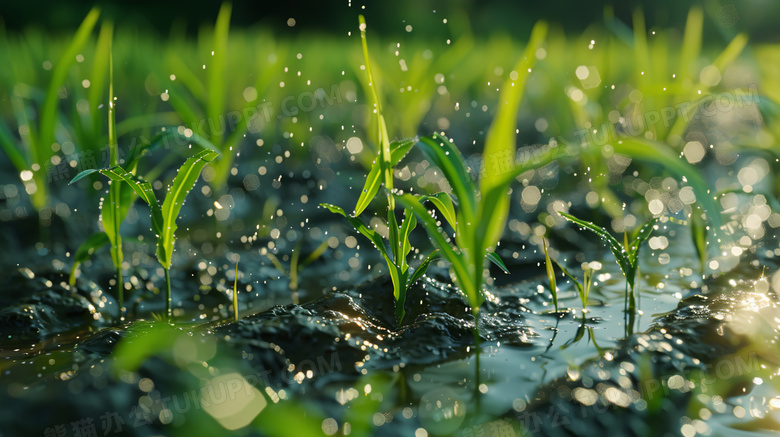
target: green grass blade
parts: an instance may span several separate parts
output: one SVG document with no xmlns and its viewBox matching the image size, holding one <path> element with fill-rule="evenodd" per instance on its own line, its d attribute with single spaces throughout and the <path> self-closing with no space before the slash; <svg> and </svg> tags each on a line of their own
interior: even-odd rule
<svg viewBox="0 0 780 437">
<path fill-rule="evenodd" d="M 574 283 L 576 288 L 577 288 L 578 294 L 583 304 L 583 309 L 587 308 L 587 295 L 581 282 L 573 275 L 561 264 L 556 260 L 552 260 L 559 269 Z"/>
<path fill-rule="evenodd" d="M 435 259 L 439 249 L 436 249 L 423 259 L 421 263 L 414 271 L 407 284 L 410 286 L 420 279 L 426 272 L 431 262 Z"/>
<path fill-rule="evenodd" d="M 460 212 L 467 222 L 474 223 L 476 208 L 476 187 L 466 169 L 462 154 L 448 138 L 440 134 L 435 134 L 431 137 L 423 137 L 418 144 L 425 155 L 431 160 L 433 165 L 439 168 L 449 183 L 455 195 L 459 202 Z"/>
<path fill-rule="evenodd" d="M 545 266 L 550 288 L 551 293 L 555 310 L 557 312 L 559 311 L 558 306 L 557 285 L 555 275 L 554 268 L 548 253 L 547 245 L 547 241 L 543 237 L 543 250 L 545 258 Z"/>
<path fill-rule="evenodd" d="M 7 156 L 18 172 L 29 168 L 28 167 L 27 160 L 17 146 L 16 140 L 8 130 L 4 123 L 0 122 L 0 147 Z"/>
<path fill-rule="evenodd" d="M 702 40 L 703 18 L 702 8 L 698 7 L 693 7 L 689 10 L 682 42 L 682 47 L 679 65 L 680 65 L 680 70 L 678 74 L 679 80 L 683 81 L 687 79 L 697 83 L 698 78 L 694 78 L 696 63 L 700 54 Z"/>
<path fill-rule="evenodd" d="M 101 26 L 97 44 L 95 51 L 90 83 L 87 100 L 89 104 L 89 109 L 91 113 L 92 124 L 91 128 L 93 137 L 96 140 L 101 137 L 102 128 L 101 113 L 98 108 L 103 99 L 106 81 L 110 60 L 113 35 L 113 23 L 110 21 L 106 21 Z M 93 144 L 92 147 L 98 147 L 98 144 Z"/>
<path fill-rule="evenodd" d="M 206 88 L 203 83 L 199 80 L 197 76 L 176 53 L 170 53 L 167 58 L 167 62 L 169 69 L 173 72 L 176 77 L 176 81 L 180 81 L 189 91 L 196 100 L 200 101 L 204 101 L 207 95 Z M 172 96 L 174 93 L 168 93 Z M 173 83 L 171 83 L 172 88 Z"/>
<path fill-rule="evenodd" d="M 163 228 L 163 223 L 161 210 L 151 185 L 149 182 L 141 180 L 121 167 L 118 166 L 107 169 L 100 170 L 100 173 L 106 176 L 113 181 L 126 183 L 134 192 L 150 206 L 152 223 L 152 229 L 156 234 L 160 235 Z"/>
<path fill-rule="evenodd" d="M 547 24 L 541 20 L 533 28 L 530 39 L 521 58 L 514 67 L 515 79 L 508 78 L 503 85 L 496 114 L 488 132 L 483 153 L 481 172 L 484 176 L 480 179 L 479 190 L 483 199 L 488 198 L 488 193 L 497 188 L 505 192 L 509 187 L 504 173 L 511 172 L 514 167 L 516 144 L 517 116 L 520 103 L 523 99 L 526 81 L 535 63 L 537 51 L 543 43 L 547 32 Z M 481 214 L 485 220 L 480 220 L 479 225 L 485 229 L 477 233 L 477 238 L 481 239 L 483 247 L 493 247 L 503 233 L 509 210 L 509 196 L 490 196 L 492 203 L 483 207 L 490 210 L 490 214 Z M 488 166 L 506 161 L 506 172 Z"/>
<path fill-rule="evenodd" d="M 301 268 L 320 258 L 325 251 L 327 250 L 328 246 L 328 240 L 324 241 L 312 252 L 299 264 Z"/>
<path fill-rule="evenodd" d="M 225 73 L 228 44 L 228 38 L 230 23 L 231 12 L 232 8 L 230 2 L 224 2 L 220 8 L 214 30 L 214 35 L 211 62 L 207 66 L 208 101 L 206 107 L 206 113 L 208 118 L 216 120 L 224 114 L 225 110 L 226 88 Z M 217 144 L 222 144 L 222 133 L 218 132 L 212 132 L 213 136 L 213 142 Z"/>
<path fill-rule="evenodd" d="M 435 206 L 444 217 L 448 224 L 457 232 L 457 217 L 452 199 L 448 193 L 441 192 L 434 194 L 424 196 L 420 199 L 430 201 Z"/>
<path fill-rule="evenodd" d="M 486 258 L 495 265 L 499 267 L 505 274 L 509 274 L 510 273 L 500 256 L 495 252 L 490 252 L 486 254 Z"/>
<path fill-rule="evenodd" d="M 134 168 L 138 161 L 145 155 L 161 146 L 166 146 L 166 148 L 172 148 L 177 145 L 181 146 L 182 151 L 187 150 L 189 145 L 195 145 L 205 150 L 211 151 L 215 153 L 219 153 L 217 147 L 210 141 L 194 132 L 189 136 L 179 133 L 178 128 L 174 126 L 168 126 L 158 133 L 147 143 L 142 143 L 137 145 L 132 148 L 125 159 L 125 166 L 129 168 Z"/>
<path fill-rule="evenodd" d="M 472 308 L 478 308 L 482 301 L 481 290 L 475 290 L 469 280 L 470 276 L 467 269 L 463 255 L 455 251 L 443 234 L 441 229 L 430 215 L 428 211 L 422 204 L 418 198 L 410 194 L 403 194 L 405 195 L 395 197 L 401 204 L 412 209 L 427 232 L 433 243 L 442 253 L 443 257 L 450 263 L 454 274 L 459 285 L 466 295 Z"/>
<path fill-rule="evenodd" d="M 381 164 L 380 157 L 377 157 L 373 164 L 367 176 L 366 181 L 354 209 L 353 216 L 359 216 L 368 206 L 375 197 L 381 185 Z"/>
<path fill-rule="evenodd" d="M 162 248 L 165 256 L 164 260 L 160 260 L 163 267 L 168 268 L 170 267 L 174 243 L 174 235 L 177 228 L 176 221 L 183 205 L 187 195 L 194 186 L 203 168 L 220 154 L 210 150 L 204 150 L 192 156 L 181 166 L 168 194 L 167 194 L 162 206 L 162 211 L 163 225 L 159 240 L 161 244 L 157 246 Z"/>
<path fill-rule="evenodd" d="M 377 90 L 378 86 L 375 81 L 372 71 L 368 50 L 366 34 L 366 22 L 362 13 L 359 17 L 359 23 L 361 34 L 361 40 L 366 69 L 373 100 L 374 110 L 377 122 L 377 144 L 379 148 L 379 160 L 381 168 L 380 172 L 383 177 L 386 190 L 392 190 L 393 186 L 391 158 L 391 147 L 387 131 L 387 127 L 382 113 L 382 109 Z"/>
<path fill-rule="evenodd" d="M 691 214 L 690 218 L 691 222 L 690 223 L 692 238 L 700 264 L 700 270 L 703 276 L 705 271 L 706 263 L 708 257 L 706 245 L 707 245 L 707 228 L 701 214 L 694 210 Z"/>
<path fill-rule="evenodd" d="M 747 44 L 748 40 L 748 35 L 741 33 L 734 37 L 726 48 L 715 60 L 713 64 L 721 72 L 739 56 Z"/>
<path fill-rule="evenodd" d="M 74 177 L 69 183 L 69 185 L 73 184 L 86 177 L 92 174 L 100 171 L 100 169 L 88 169 L 81 172 Z"/>
<path fill-rule="evenodd" d="M 46 97 L 40 115 L 40 123 L 38 133 L 38 147 L 43 153 L 39 160 L 44 161 L 49 159 L 53 153 L 50 146 L 54 141 L 56 115 L 59 98 L 59 89 L 63 86 L 69 70 L 78 53 L 87 41 L 99 17 L 99 8 L 93 8 L 84 19 L 75 34 L 71 42 L 53 69 L 52 78 L 47 89 Z"/>
<path fill-rule="evenodd" d="M 105 232 L 97 232 L 89 237 L 82 243 L 76 251 L 74 257 L 74 261 L 69 278 L 69 285 L 74 287 L 76 280 L 76 273 L 78 270 L 79 265 L 89 259 L 96 250 L 110 243 L 108 236 Z"/>
<path fill-rule="evenodd" d="M 408 264 L 406 259 L 412 248 L 409 238 L 412 230 L 414 230 L 417 224 L 416 216 L 410 208 L 405 208 L 405 216 L 399 232 L 399 241 L 400 245 L 397 263 L 402 272 L 406 272 L 408 268 Z"/>
<path fill-rule="evenodd" d="M 390 165 L 391 167 L 395 167 L 408 153 L 414 145 L 418 140 L 417 137 L 403 140 L 391 142 L 390 146 L 391 150 Z"/>
<path fill-rule="evenodd" d="M 567 213 L 559 212 L 566 219 L 594 233 L 607 243 L 609 247 L 616 259 L 621 269 L 626 276 L 631 271 L 628 256 L 620 242 L 613 237 L 607 230 L 592 223 L 577 218 Z"/>
<path fill-rule="evenodd" d="M 356 230 L 370 240 L 381 254 L 385 260 L 389 271 L 394 288 L 394 297 L 397 300 L 403 291 L 404 284 L 401 284 L 400 272 L 389 255 L 383 239 L 376 231 L 366 227 L 360 219 L 349 215 L 340 207 L 331 204 L 321 203 L 320 205 L 325 208 L 334 213 L 344 216 Z"/>
</svg>

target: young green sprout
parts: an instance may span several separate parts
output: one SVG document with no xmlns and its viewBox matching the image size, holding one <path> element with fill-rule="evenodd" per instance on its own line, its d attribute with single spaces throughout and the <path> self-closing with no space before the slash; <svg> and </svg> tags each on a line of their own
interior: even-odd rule
<svg viewBox="0 0 780 437">
<path fill-rule="evenodd" d="M 486 257 L 506 271 L 506 267 L 494 251 L 503 232 L 509 213 L 509 201 L 508 190 L 515 177 L 532 168 L 544 165 L 552 160 L 552 155 L 540 156 L 538 160 L 518 165 L 514 161 L 516 146 L 516 124 L 517 112 L 524 93 L 524 85 L 535 63 L 535 53 L 545 40 L 547 24 L 539 21 L 534 27 L 528 45 L 514 69 L 518 74 L 507 79 L 499 98 L 501 104 L 489 129 L 483 153 L 482 168 L 484 175 L 477 185 L 472 179 L 461 153 L 451 140 L 441 133 L 420 139 L 418 145 L 433 166 L 438 167 L 449 184 L 458 205 L 457 212 L 448 194 L 441 193 L 431 196 L 418 196 L 406 194 L 397 197 L 401 203 L 415 212 L 433 243 L 450 264 L 450 270 L 457 284 L 466 296 L 475 320 L 474 335 L 476 346 L 480 345 L 479 326 L 479 308 L 483 300 L 483 277 L 484 261 Z M 445 219 L 455 234 L 454 241 L 446 235 L 432 215 L 436 211 L 430 211 L 423 205 L 429 201 Z M 496 162 L 502 157 L 507 157 L 504 161 Z"/>
<path fill-rule="evenodd" d="M 86 170 L 80 173 L 70 182 L 73 183 L 97 171 L 111 179 L 112 185 L 125 183 L 141 198 L 150 206 L 152 229 L 157 239 L 157 246 L 156 255 L 164 270 L 166 293 L 166 316 L 171 319 L 171 289 L 169 272 L 175 241 L 176 221 L 183 205 L 186 196 L 194 186 L 203 168 L 220 154 L 211 150 L 203 150 L 186 160 L 179 170 L 161 207 L 158 201 L 150 183 L 141 179 L 119 166 L 98 170 Z"/>
<path fill-rule="evenodd" d="M 425 257 L 417 268 L 411 273 L 408 258 L 412 248 L 409 237 L 417 222 L 411 208 L 406 208 L 404 218 L 399 227 L 395 213 L 395 198 L 393 194 L 393 167 L 400 162 L 414 145 L 415 140 L 405 140 L 390 143 L 370 62 L 366 37 L 366 22 L 361 14 L 359 18 L 363 53 L 373 101 L 377 129 L 376 137 L 379 148 L 378 154 L 367 176 L 363 189 L 352 214 L 347 214 L 343 208 L 329 204 L 320 204 L 334 213 L 344 216 L 356 230 L 370 240 L 380 252 L 385 261 L 392 280 L 395 305 L 395 314 L 398 325 L 402 323 L 405 313 L 405 303 L 407 291 L 426 271 L 435 255 L 435 251 Z M 385 242 L 378 232 L 365 226 L 358 217 L 367 208 L 383 185 L 387 194 L 387 214 L 389 249 L 385 246 Z"/>
<path fill-rule="evenodd" d="M 641 244 L 650 237 L 650 236 L 658 219 L 653 218 L 641 227 L 630 242 L 626 233 L 624 240 L 624 244 L 622 244 L 616 239 L 604 228 L 598 226 L 590 222 L 585 221 L 563 212 L 559 213 L 568 220 L 594 233 L 607 243 L 615 258 L 626 280 L 626 292 L 627 310 L 629 314 L 633 315 L 636 310 L 635 295 L 635 282 L 639 265 L 638 258 Z"/>
<path fill-rule="evenodd" d="M 551 293 L 556 314 L 559 310 L 558 303 L 557 287 L 553 265 L 550 258 L 548 251 L 548 244 L 546 238 L 542 237 L 543 245 L 543 250 L 545 258 L 545 262 L 546 272 Z"/>
</svg>

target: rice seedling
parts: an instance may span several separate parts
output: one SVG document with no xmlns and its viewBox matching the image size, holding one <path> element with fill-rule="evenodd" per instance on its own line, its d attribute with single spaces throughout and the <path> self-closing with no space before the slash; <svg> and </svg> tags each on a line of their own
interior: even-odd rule
<svg viewBox="0 0 780 437">
<path fill-rule="evenodd" d="M 169 320 L 172 316 L 171 305 L 171 288 L 169 271 L 174 250 L 175 234 L 177 227 L 176 221 L 189 191 L 193 188 L 204 166 L 220 155 L 216 152 L 211 150 L 204 150 L 187 159 L 179 169 L 177 175 L 170 187 L 162 205 L 158 201 L 150 183 L 125 170 L 121 165 L 101 170 L 93 169 L 83 171 L 70 182 L 75 182 L 95 172 L 99 172 L 110 179 L 113 185 L 127 184 L 137 196 L 143 199 L 150 207 L 152 231 L 156 234 L 157 244 L 156 254 L 158 261 L 164 269 L 166 298 L 166 314 Z M 118 222 L 116 226 L 118 232 Z"/>
<path fill-rule="evenodd" d="M 16 169 L 34 208 L 38 211 L 49 205 L 49 190 L 46 169 L 56 151 L 52 146 L 55 141 L 55 133 L 57 126 L 59 94 L 58 92 L 65 82 L 71 65 L 75 62 L 76 56 L 88 40 L 97 22 L 100 12 L 98 8 L 93 8 L 83 20 L 70 43 L 52 69 L 52 74 L 44 95 L 42 104 L 37 110 L 37 119 L 33 116 L 34 110 L 24 102 L 26 98 L 32 98 L 32 94 L 21 95 L 15 92 L 12 98 L 12 106 L 21 137 L 17 139 L 5 126 L 0 123 L 0 146 Z M 34 92 L 30 87 L 21 87 L 16 90 L 26 89 Z"/>
<path fill-rule="evenodd" d="M 614 256 L 626 280 L 626 293 L 625 297 L 628 315 L 632 315 L 636 313 L 635 287 L 635 283 L 639 266 L 639 255 L 641 244 L 649 238 L 657 222 L 656 218 L 651 219 L 640 228 L 629 242 L 627 234 L 624 237 L 624 244 L 622 244 L 609 233 L 606 229 L 592 223 L 577 218 L 567 213 L 559 212 L 563 217 L 569 221 L 578 225 L 592 232 L 601 238 L 607 244 Z"/>
<path fill-rule="evenodd" d="M 525 82 L 534 64 L 536 51 L 543 43 L 547 27 L 545 22 L 539 22 L 534 27 L 528 45 L 514 70 L 517 74 L 516 79 L 508 79 L 501 92 L 499 109 L 489 130 L 483 154 L 485 158 L 510 157 L 508 162 L 501 162 L 506 171 L 489 170 L 476 186 L 470 175 L 461 152 L 445 135 L 436 133 L 430 137 L 422 137 L 418 145 L 434 166 L 439 168 L 450 186 L 458 205 L 457 212 L 448 194 L 439 194 L 432 196 L 422 196 L 407 194 L 397 195 L 397 199 L 416 214 L 436 247 L 450 264 L 450 269 L 456 283 L 466 296 L 474 318 L 474 337 L 477 348 L 480 344 L 479 325 L 479 309 L 484 298 L 482 289 L 484 262 L 485 258 L 507 270 L 494 250 L 503 232 L 509 212 L 509 199 L 507 192 L 511 183 L 518 174 L 549 161 L 544 160 L 515 164 L 516 116 L 523 93 Z M 454 240 L 443 234 L 440 225 L 434 218 L 436 209 L 442 214 L 454 232 Z M 432 203 L 435 209 L 430 212 L 424 205 L 425 201 Z M 488 159 L 483 159 L 483 168 L 487 169 Z"/>
<path fill-rule="evenodd" d="M 362 14 L 359 18 L 364 59 L 373 102 L 376 125 L 377 143 L 379 147 L 378 154 L 367 176 L 363 189 L 352 214 L 347 214 L 343 208 L 329 204 L 320 204 L 332 212 L 344 216 L 359 233 L 369 239 L 382 256 L 385 261 L 392 280 L 396 320 L 400 327 L 404 317 L 406 295 L 408 288 L 423 276 L 435 255 L 435 251 L 426 256 L 412 273 L 407 259 L 412 249 L 409 238 L 418 223 L 410 207 L 405 209 L 404 217 L 399 227 L 395 213 L 395 199 L 393 195 L 393 169 L 406 155 L 414 144 L 414 139 L 390 143 L 370 62 L 366 37 L 366 23 Z M 383 239 L 375 229 L 368 229 L 358 217 L 369 205 L 376 196 L 382 185 L 387 191 L 387 209 L 388 235 L 390 250 L 388 250 Z"/>
</svg>

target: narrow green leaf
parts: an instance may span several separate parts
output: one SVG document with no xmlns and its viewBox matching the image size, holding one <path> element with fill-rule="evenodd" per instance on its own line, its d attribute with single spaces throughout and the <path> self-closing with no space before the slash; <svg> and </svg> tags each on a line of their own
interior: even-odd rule
<svg viewBox="0 0 780 437">
<path fill-rule="evenodd" d="M 39 150 L 43 152 L 42 156 L 38 156 L 40 161 L 46 161 L 54 154 L 50 146 L 54 141 L 56 115 L 59 98 L 59 91 L 66 79 L 71 66 L 75 60 L 76 56 L 87 41 L 97 21 L 100 14 L 99 8 L 94 7 L 87 15 L 77 30 L 71 42 L 54 67 L 51 80 L 47 89 L 46 96 L 40 115 L 40 122 L 37 141 Z"/>
<path fill-rule="evenodd" d="M 505 274 L 509 274 L 509 271 L 500 257 L 496 252 L 490 252 L 486 254 L 486 258 L 501 269 Z"/>
<path fill-rule="evenodd" d="M 401 243 L 401 249 L 399 254 L 401 258 L 401 262 L 400 266 L 403 272 L 407 270 L 408 266 L 406 259 L 412 248 L 411 244 L 409 240 L 411 232 L 416 228 L 417 224 L 416 216 L 411 208 L 405 208 L 404 214 L 405 216 L 401 226 L 401 229 L 399 235 L 399 240 Z"/>
<path fill-rule="evenodd" d="M 423 137 L 418 144 L 425 155 L 431 160 L 433 165 L 439 168 L 449 183 L 455 195 L 459 202 L 460 212 L 467 222 L 474 223 L 476 208 L 476 196 L 477 190 L 464 164 L 465 160 L 460 152 L 450 140 L 443 135 L 435 133 L 432 137 Z"/>
<path fill-rule="evenodd" d="M 126 183 L 140 198 L 150 206 L 153 231 L 160 236 L 163 228 L 163 221 L 161 209 L 154 193 L 150 183 L 139 179 L 134 175 L 125 170 L 120 166 L 100 170 L 100 173 L 108 177 L 113 181 L 122 182 Z"/>
<path fill-rule="evenodd" d="M 325 240 L 299 264 L 301 268 L 320 258 L 323 253 L 327 250 L 328 246 L 328 242 L 329 241 Z"/>
<path fill-rule="evenodd" d="M 457 217 L 452 199 L 448 193 L 442 192 L 424 196 L 421 199 L 429 201 L 437 208 L 451 227 L 457 232 Z"/>
<path fill-rule="evenodd" d="M 507 79 L 504 83 L 499 98 L 499 105 L 494 119 L 489 128 L 483 152 L 479 190 L 483 199 L 491 197 L 490 214 L 481 214 L 479 225 L 482 229 L 476 233 L 481 245 L 489 248 L 494 246 L 503 233 L 509 211 L 509 196 L 505 195 L 509 184 L 505 176 L 514 170 L 516 145 L 517 113 L 524 94 L 526 81 L 535 63 L 537 51 L 543 43 L 547 32 L 547 24 L 540 20 L 533 28 L 528 44 L 513 70 L 516 77 Z M 495 190 L 499 190 L 503 195 L 495 195 Z M 494 192 L 494 196 L 488 196 L 489 192 Z"/>
<path fill-rule="evenodd" d="M 721 72 L 738 57 L 748 43 L 748 37 L 745 33 L 740 33 L 732 39 L 732 40 L 723 52 L 717 57 L 713 63 L 714 66 L 718 68 Z"/>
<path fill-rule="evenodd" d="M 482 297 L 481 290 L 475 290 L 470 280 L 471 277 L 466 266 L 464 256 L 456 252 L 442 233 L 441 229 L 430 215 L 428 211 L 422 204 L 418 198 L 410 194 L 403 194 L 405 195 L 395 197 L 401 204 L 412 209 L 415 213 L 430 237 L 435 246 L 441 251 L 443 256 L 450 264 L 458 284 L 467 296 L 470 304 L 474 308 L 478 308 L 482 301 Z"/>
<path fill-rule="evenodd" d="M 107 72 L 109 66 L 113 35 L 113 23 L 110 21 L 104 21 L 101 27 L 96 48 L 94 53 L 94 57 L 89 89 L 87 98 L 91 115 L 92 126 L 91 127 L 95 138 L 100 138 L 102 130 L 101 113 L 98 108 L 100 105 L 104 95 Z"/>
<path fill-rule="evenodd" d="M 69 183 L 69 185 L 71 185 L 88 176 L 91 174 L 95 173 L 100 171 L 100 169 L 86 169 L 88 170 L 84 170 L 75 176 Z"/>
<path fill-rule="evenodd" d="M 707 228 L 705 223 L 698 208 L 695 208 L 690 217 L 690 227 L 693 241 L 700 264 L 701 273 L 704 275 L 707 258 L 707 250 L 706 246 L 707 242 Z"/>
<path fill-rule="evenodd" d="M 7 128 L 3 122 L 0 122 L 0 146 L 18 172 L 28 169 L 29 166 L 27 160 L 19 149 L 16 141 L 14 137 Z"/>
<path fill-rule="evenodd" d="M 162 146 L 177 151 L 177 148 L 172 146 L 179 146 L 181 152 L 188 150 L 190 145 L 195 145 L 205 150 L 209 150 L 216 153 L 220 153 L 218 148 L 209 140 L 194 132 L 188 136 L 179 132 L 179 128 L 174 126 L 168 126 L 159 132 L 147 143 L 142 143 L 135 146 L 131 149 L 125 160 L 125 166 L 132 169 L 142 157 L 158 148 Z"/>
<path fill-rule="evenodd" d="M 194 98 L 200 101 L 205 100 L 207 94 L 205 85 L 199 80 L 197 76 L 175 52 L 172 52 L 167 55 L 167 63 L 170 70 L 176 77 L 176 81 L 182 83 L 187 88 Z M 173 96 L 173 92 L 168 94 Z"/>
<path fill-rule="evenodd" d="M 555 310 L 558 313 L 558 307 L 557 286 L 555 274 L 553 265 L 549 256 L 547 246 L 547 242 L 545 238 L 543 238 L 543 250 L 545 258 L 545 265 L 551 293 Z"/>
<path fill-rule="evenodd" d="M 576 288 L 577 288 L 578 294 L 583 304 L 583 309 L 587 308 L 587 297 L 584 289 L 582 283 L 575 278 L 565 267 L 556 260 L 552 260 L 566 276 L 574 283 Z"/>
<path fill-rule="evenodd" d="M 435 259 L 439 249 L 436 249 L 423 259 L 419 266 L 415 269 L 408 282 L 408 286 L 412 285 L 417 281 L 426 273 L 428 268 L 433 260 Z"/>
<path fill-rule="evenodd" d="M 227 83 L 224 77 L 226 65 L 229 32 L 231 12 L 232 8 L 230 2 L 223 2 L 220 8 L 214 30 L 213 45 L 211 55 L 211 60 L 206 71 L 208 75 L 207 81 L 208 87 L 206 114 L 209 119 L 216 120 L 224 114 Z M 222 144 L 222 133 L 215 131 L 212 133 L 215 143 Z"/>
<path fill-rule="evenodd" d="M 408 153 L 414 145 L 418 140 L 417 138 L 411 138 L 409 139 L 403 139 L 405 140 L 391 142 L 390 147 L 391 151 L 390 162 L 390 167 L 395 167 Z"/>
<path fill-rule="evenodd" d="M 69 285 L 74 287 L 76 280 L 76 273 L 80 264 L 89 259 L 96 250 L 110 243 L 108 236 L 105 232 L 97 232 L 86 239 L 79 247 L 76 251 L 74 257 L 74 261 L 69 278 Z"/>
<path fill-rule="evenodd" d="M 162 247 L 165 258 L 160 261 L 164 268 L 169 268 L 170 266 L 174 243 L 174 235 L 177 228 L 176 221 L 183 205 L 185 199 L 187 195 L 194 186 L 204 166 L 220 155 L 212 150 L 204 150 L 187 159 L 180 168 L 166 197 L 162 206 L 162 215 L 163 221 L 162 232 L 158 241 L 158 248 Z"/>
<path fill-rule="evenodd" d="M 367 176 L 366 181 L 354 209 L 353 216 L 358 216 L 362 213 L 375 197 L 381 185 L 381 166 L 380 159 L 378 156 L 372 165 L 371 169 Z"/>
<path fill-rule="evenodd" d="M 682 47 L 679 65 L 680 65 L 678 76 L 681 81 L 694 79 L 695 68 L 700 54 L 702 40 L 703 18 L 702 8 L 695 6 L 689 10 L 685 27 L 682 43 Z"/>
<path fill-rule="evenodd" d="M 624 251 L 623 247 L 607 230 L 592 223 L 577 218 L 569 214 L 563 212 L 559 212 L 564 218 L 598 235 L 603 241 L 607 243 L 609 247 L 616 259 L 625 276 L 627 277 L 631 270 L 628 254 Z"/>
<path fill-rule="evenodd" d="M 392 209 L 388 209 L 388 239 L 390 244 L 391 250 L 393 257 L 394 263 L 397 267 L 401 265 L 400 256 L 401 245 L 399 231 L 400 231 L 397 222 L 394 211 Z"/>
</svg>

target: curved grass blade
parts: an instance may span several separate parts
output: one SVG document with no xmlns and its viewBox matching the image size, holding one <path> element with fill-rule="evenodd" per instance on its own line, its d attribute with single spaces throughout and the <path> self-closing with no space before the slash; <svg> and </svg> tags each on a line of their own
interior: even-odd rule
<svg viewBox="0 0 780 437">
<path fill-rule="evenodd" d="M 162 206 L 162 212 L 163 224 L 161 233 L 159 239 L 158 249 L 162 247 L 165 258 L 160 261 L 164 268 L 169 268 L 170 266 L 174 243 L 174 235 L 177 228 L 176 221 L 183 205 L 186 196 L 194 186 L 203 168 L 220 154 L 210 150 L 204 150 L 187 159 L 178 172 L 168 193 Z"/>
<path fill-rule="evenodd" d="M 390 156 L 390 166 L 395 167 L 408 153 L 414 145 L 419 139 L 416 138 L 403 139 L 405 140 L 395 141 L 390 143 L 390 147 L 391 151 Z"/>
<path fill-rule="evenodd" d="M 359 216 L 367 207 L 375 197 L 381 185 L 381 162 L 378 156 L 372 165 L 371 169 L 367 176 L 366 181 L 354 209 L 353 216 Z"/>
<path fill-rule="evenodd" d="M 146 181 L 141 180 L 134 175 L 128 172 L 120 166 L 116 166 L 108 169 L 99 170 L 101 174 L 106 176 L 113 181 L 124 182 L 145 202 L 150 206 L 152 213 L 152 224 L 154 232 L 161 232 L 163 223 L 160 207 L 150 183 Z"/>
<path fill-rule="evenodd" d="M 622 245 L 605 229 L 594 224 L 577 218 L 567 213 L 559 212 L 564 218 L 598 235 L 603 241 L 607 243 L 609 247 L 616 259 L 625 276 L 627 277 L 631 270 L 630 263 L 628 256 L 625 252 Z"/>
<path fill-rule="evenodd" d="M 477 190 L 464 165 L 465 161 L 461 153 L 447 137 L 435 132 L 431 137 L 423 137 L 418 144 L 424 153 L 443 173 L 460 203 L 460 213 L 467 222 L 474 223 L 476 208 L 476 196 Z"/>
<path fill-rule="evenodd" d="M 470 276 L 466 266 L 464 256 L 460 253 L 455 252 L 448 241 L 443 234 L 441 229 L 436 223 L 427 210 L 422 204 L 418 198 L 410 194 L 405 194 L 400 196 L 394 196 L 401 204 L 412 209 L 415 213 L 430 237 L 436 247 L 441 251 L 444 258 L 450 263 L 457 282 L 466 295 L 472 308 L 478 308 L 482 301 L 481 291 L 474 288 L 469 280 Z"/>
<path fill-rule="evenodd" d="M 323 203 L 319 204 L 332 212 L 343 216 L 349 221 L 353 228 L 370 240 L 373 244 L 380 252 L 386 262 L 394 288 L 394 296 L 397 302 L 402 291 L 403 285 L 401 283 L 401 278 L 397 267 L 389 255 L 383 239 L 376 231 L 365 226 L 361 220 L 355 217 L 348 215 L 342 208 L 332 204 Z"/>
<path fill-rule="evenodd" d="M 170 150 L 172 144 L 181 146 L 183 150 L 187 150 L 186 147 L 193 144 L 198 146 L 205 150 L 209 150 L 216 153 L 220 153 L 218 148 L 209 140 L 194 132 L 189 136 L 183 134 L 178 132 L 178 128 L 174 126 L 168 126 L 158 133 L 147 143 L 138 145 L 132 148 L 125 160 L 125 166 L 132 169 L 139 159 L 160 146 L 164 146 Z"/>
<path fill-rule="evenodd" d="M 399 232 L 399 240 L 400 246 L 398 256 L 396 259 L 399 267 L 402 272 L 406 272 L 408 268 L 407 260 L 406 259 L 412 248 L 409 238 L 411 231 L 415 229 L 417 224 L 416 216 L 415 215 L 411 208 L 405 208 L 404 212 L 405 216 Z"/>
<path fill-rule="evenodd" d="M 437 208 L 451 227 L 457 232 L 457 217 L 452 199 L 448 193 L 442 192 L 424 196 L 421 199 L 429 201 Z"/>
<path fill-rule="evenodd" d="M 14 138 L 4 123 L 0 121 L 0 146 L 16 169 L 20 172 L 28 168 L 27 160 L 24 155 L 20 151 Z"/>
<path fill-rule="evenodd" d="M 490 252 L 486 254 L 486 258 L 501 269 L 505 274 L 509 274 L 510 273 L 503 261 L 500 257 L 496 252 Z"/>
<path fill-rule="evenodd" d="M 545 258 L 545 266 L 550 288 L 551 293 L 555 310 L 555 313 L 559 311 L 558 305 L 557 286 L 554 269 L 553 265 L 549 256 L 547 246 L 547 242 L 545 238 L 543 238 L 543 250 Z"/>
<path fill-rule="evenodd" d="M 52 78 L 47 89 L 46 98 L 41 109 L 37 143 L 45 155 L 38 158 L 43 161 L 48 160 L 54 153 L 50 146 L 54 141 L 57 106 L 59 99 L 58 90 L 63 86 L 71 66 L 75 60 L 76 56 L 86 43 L 97 21 L 100 14 L 99 8 L 95 7 L 86 16 L 77 30 L 71 42 L 56 64 L 52 72 Z"/>
<path fill-rule="evenodd" d="M 422 277 L 426 272 L 431 262 L 435 259 L 439 249 L 436 249 L 428 255 L 414 271 L 408 282 L 408 286 L 412 285 Z"/>
<path fill-rule="evenodd" d="M 75 176 L 69 183 L 69 185 L 71 185 L 88 176 L 95 173 L 100 171 L 100 169 L 86 169 L 88 170 L 84 170 Z"/>
<path fill-rule="evenodd" d="M 69 285 L 74 286 L 76 282 L 76 275 L 79 265 L 89 259 L 94 252 L 98 249 L 111 243 L 110 242 L 108 236 L 105 232 L 97 232 L 85 240 L 76 251 L 74 257 L 74 261 L 69 278 Z"/>
<path fill-rule="evenodd" d="M 208 75 L 207 82 L 208 89 L 206 111 L 207 117 L 212 120 L 217 120 L 225 111 L 225 107 L 227 83 L 224 77 L 226 65 L 228 43 L 228 39 L 232 7 L 230 2 L 223 2 L 220 8 L 214 30 L 214 34 L 211 61 L 207 70 Z M 222 144 L 222 132 L 214 131 L 214 142 L 218 144 Z"/>
<path fill-rule="evenodd" d="M 583 309 L 585 309 L 587 305 L 587 296 L 584 288 L 581 282 L 574 277 L 567 269 L 556 260 L 553 261 L 557 267 L 574 283 L 576 288 L 577 288 L 578 294 L 583 304 Z"/>
<path fill-rule="evenodd" d="M 490 198 L 491 204 L 485 205 L 485 209 L 490 211 L 489 215 L 483 213 L 479 224 L 482 229 L 476 233 L 484 247 L 493 247 L 503 233 L 509 211 L 509 195 L 487 196 L 491 191 L 498 190 L 505 194 L 509 184 L 503 173 L 511 173 L 514 168 L 516 145 L 517 113 L 524 94 L 525 84 L 536 60 L 536 53 L 544 41 L 547 30 L 547 24 L 540 20 L 533 28 L 531 36 L 522 56 L 515 66 L 514 71 L 518 76 L 514 79 L 508 79 L 503 85 L 499 100 L 499 105 L 494 119 L 489 128 L 485 144 L 480 174 L 484 176 L 480 179 L 479 190 L 483 200 Z M 488 165 L 494 165 L 499 164 L 497 169 L 488 169 Z"/>
</svg>

